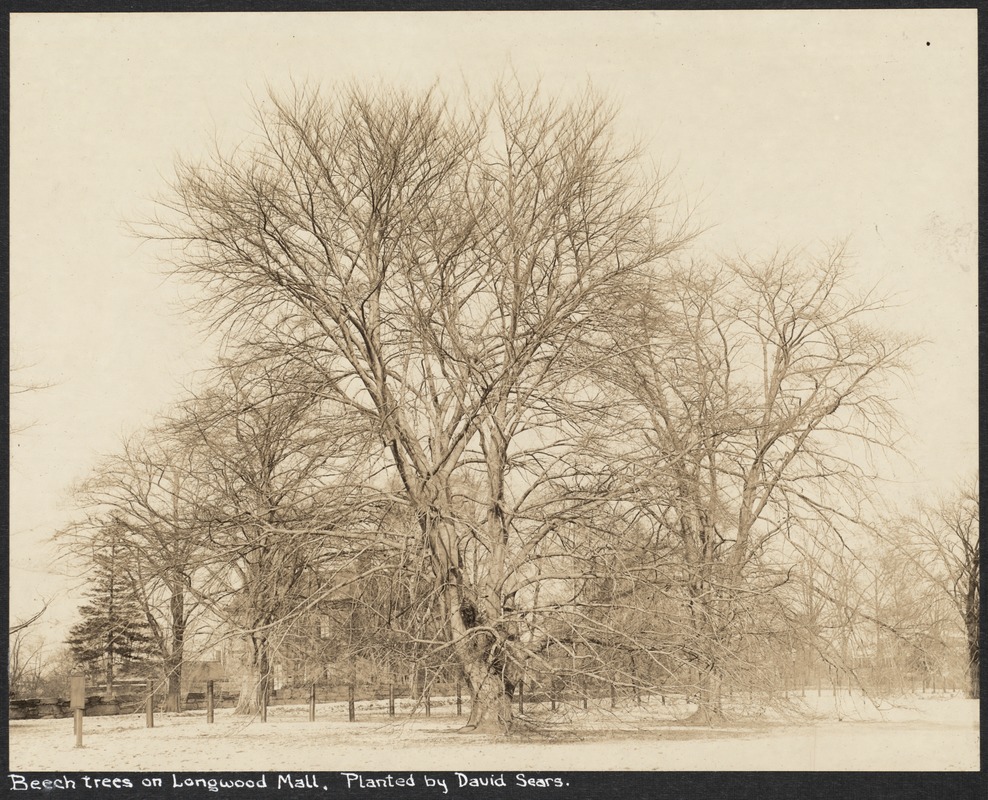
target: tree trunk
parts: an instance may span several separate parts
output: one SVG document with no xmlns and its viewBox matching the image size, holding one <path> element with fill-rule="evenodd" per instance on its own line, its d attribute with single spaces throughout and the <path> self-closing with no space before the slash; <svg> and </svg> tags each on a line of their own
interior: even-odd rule
<svg viewBox="0 0 988 800">
<path fill-rule="evenodd" d="M 721 701 L 721 679 L 715 667 L 712 665 L 699 671 L 697 693 L 697 710 L 687 718 L 685 722 L 703 725 L 710 725 L 722 720 L 724 716 Z"/>
<path fill-rule="evenodd" d="M 169 669 L 167 677 L 167 691 L 164 709 L 167 712 L 179 712 L 183 710 L 181 696 L 181 675 L 174 672 Z"/>
<path fill-rule="evenodd" d="M 165 664 L 167 679 L 167 692 L 165 710 L 178 712 L 182 710 L 182 669 L 184 658 L 184 637 L 185 627 L 184 594 L 181 587 L 172 587 L 170 601 L 171 631 L 171 641 Z"/>
<path fill-rule="evenodd" d="M 504 733 L 510 729 L 512 720 L 511 696 L 514 685 L 505 673 L 506 663 L 503 646 L 506 637 L 498 629 L 501 607 L 496 590 L 490 587 L 498 585 L 488 580 L 486 586 L 468 585 L 463 573 L 455 530 L 452 523 L 444 519 L 440 510 L 434 506 L 419 517 L 423 533 L 430 546 L 436 578 L 439 586 L 446 631 L 450 638 L 471 696 L 471 710 L 467 725 L 460 731 L 464 733 Z"/>
<path fill-rule="evenodd" d="M 692 607 L 692 616 L 698 660 L 696 696 L 697 710 L 688 718 L 689 722 L 708 725 L 723 718 L 721 699 L 721 668 L 722 649 L 720 642 L 723 635 L 723 620 L 725 616 L 723 603 L 710 596 L 710 583 L 705 580 L 699 587 L 694 587 Z"/>
<path fill-rule="evenodd" d="M 471 694 L 471 709 L 467 725 L 460 731 L 466 733 L 504 733 L 510 730 L 512 722 L 512 711 L 510 697 L 505 689 L 504 682 L 486 670 L 485 666 L 474 664 L 470 669 L 464 668 Z"/>
<path fill-rule="evenodd" d="M 686 721 L 702 724 L 709 724 L 722 717 L 720 682 L 720 664 L 721 654 L 718 643 L 723 631 L 724 607 L 725 600 L 716 597 L 708 574 L 709 561 L 698 568 L 698 575 L 690 584 L 690 612 L 695 653 L 697 657 L 697 676 L 696 699 L 698 708 Z M 711 561 L 713 556 L 707 556 Z"/>
<path fill-rule="evenodd" d="M 246 645 L 243 676 L 240 695 L 234 713 L 241 715 L 252 715 L 260 713 L 262 707 L 269 692 L 271 677 L 270 662 L 266 638 L 247 634 L 244 638 Z"/>
<path fill-rule="evenodd" d="M 106 687 L 106 693 L 108 698 L 112 698 L 115 696 L 114 689 L 114 667 L 112 653 L 108 653 L 105 662 L 104 679 Z"/>
<path fill-rule="evenodd" d="M 976 610 L 973 614 L 969 613 L 967 620 L 968 669 L 968 697 L 974 699 L 980 699 L 980 659 L 979 636 L 979 622 Z"/>
<path fill-rule="evenodd" d="M 466 726 L 460 731 L 466 733 L 505 733 L 510 729 L 512 722 L 511 696 L 513 691 L 513 684 L 506 676 L 502 644 L 495 632 L 489 629 L 475 630 L 484 626 L 484 621 L 474 604 L 462 598 L 462 592 L 455 586 L 448 590 L 447 604 L 459 599 L 449 616 L 452 634 L 456 642 L 455 651 L 470 692 L 471 702 L 470 715 Z"/>
<path fill-rule="evenodd" d="M 973 569 L 968 577 L 968 585 L 966 595 L 964 599 L 964 619 L 968 653 L 968 697 L 975 699 L 980 699 L 980 646 L 979 642 L 980 624 L 980 593 L 979 589 L 980 573 L 980 553 L 976 550 L 972 563 Z"/>
</svg>

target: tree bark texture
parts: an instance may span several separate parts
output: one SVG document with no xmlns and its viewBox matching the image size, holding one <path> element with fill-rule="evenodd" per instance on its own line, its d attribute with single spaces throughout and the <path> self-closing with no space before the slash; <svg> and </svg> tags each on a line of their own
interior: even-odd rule
<svg viewBox="0 0 988 800">
<path fill-rule="evenodd" d="M 240 695 L 234 713 L 240 715 L 252 715 L 260 713 L 271 689 L 271 666 L 267 640 L 262 636 L 251 634 L 244 637 L 246 648 L 244 663 L 244 674 L 242 679 Z"/>
</svg>

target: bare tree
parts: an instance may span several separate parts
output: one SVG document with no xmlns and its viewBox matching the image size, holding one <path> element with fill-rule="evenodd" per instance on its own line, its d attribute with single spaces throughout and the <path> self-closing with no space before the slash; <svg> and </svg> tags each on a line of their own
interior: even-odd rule
<svg viewBox="0 0 988 800">
<path fill-rule="evenodd" d="M 648 513 L 678 539 L 683 593 L 693 639 L 685 646 L 699 674 L 699 719 L 719 713 L 719 687 L 746 625 L 751 628 L 755 600 L 788 582 L 786 543 L 826 536 L 839 543 L 840 527 L 857 521 L 863 488 L 872 476 L 867 466 L 871 448 L 889 447 L 894 418 L 887 381 L 902 369 L 910 343 L 878 327 L 875 318 L 885 302 L 872 294 L 857 295 L 849 288 L 841 249 L 820 260 L 788 254 L 760 264 L 742 260 L 711 268 L 695 264 L 643 294 L 628 307 L 628 326 L 616 336 L 616 350 L 622 356 L 609 367 L 610 379 L 639 403 L 637 450 L 628 449 L 637 500 Z"/>
<path fill-rule="evenodd" d="M 963 631 L 967 652 L 968 697 L 980 697 L 980 564 L 979 479 L 976 474 L 952 495 L 922 506 L 903 522 L 909 537 L 908 550 L 935 591 L 949 600 Z"/>
<path fill-rule="evenodd" d="M 232 336 L 305 362 L 321 376 L 323 392 L 367 419 L 414 515 L 438 602 L 444 641 L 455 653 L 474 701 L 467 730 L 502 730 L 510 724 L 511 678 L 506 671 L 505 581 L 512 561 L 537 554 L 513 537 L 504 502 L 513 447 L 523 435 L 550 443 L 561 436 L 557 411 L 543 401 L 546 393 L 565 394 L 566 384 L 554 374 L 575 338 L 595 324 L 593 316 L 689 238 L 680 224 L 662 223 L 663 187 L 636 167 L 635 153 L 615 145 L 611 112 L 590 94 L 573 104 L 555 104 L 538 95 L 498 89 L 489 108 L 475 105 L 459 113 L 434 91 L 416 98 L 388 91 L 366 92 L 353 88 L 328 97 L 305 90 L 260 112 L 260 136 L 230 157 L 218 155 L 205 165 L 182 164 L 173 201 L 166 204 L 158 235 L 175 240 L 174 269 L 203 287 L 208 316 Z M 457 474 L 476 462 L 485 482 L 473 501 L 486 511 L 469 523 L 455 502 Z M 552 527 L 531 526 L 529 536 L 540 542 Z"/>
<path fill-rule="evenodd" d="M 203 547 L 196 525 L 197 507 L 204 501 L 200 486 L 191 478 L 196 454 L 168 431 L 164 425 L 127 439 L 119 453 L 103 459 L 76 492 L 81 508 L 87 512 L 86 519 L 67 528 L 58 538 L 70 545 L 67 553 L 87 568 L 94 554 L 111 535 L 119 555 L 115 563 L 118 579 L 127 582 L 141 608 L 159 654 L 167 686 L 166 709 L 176 711 L 181 710 L 182 667 L 186 658 L 186 632 L 198 606 L 192 593 Z"/>
<path fill-rule="evenodd" d="M 280 369 L 255 359 L 243 365 L 224 364 L 216 384 L 182 405 L 172 424 L 173 432 L 187 441 L 197 457 L 188 478 L 199 486 L 204 499 L 196 509 L 195 524 L 200 544 L 198 567 L 205 577 L 194 593 L 210 614 L 234 632 L 243 645 L 244 681 L 237 713 L 256 713 L 271 689 L 273 658 L 280 642 L 319 611 L 320 600 L 353 578 L 347 571 L 358 553 L 374 548 L 382 536 L 375 526 L 366 473 L 360 466 L 366 438 L 357 425 L 346 425 L 342 418 L 322 420 L 327 405 L 296 364 Z"/>
<path fill-rule="evenodd" d="M 8 690 L 11 697 L 22 697 L 37 689 L 40 685 L 45 666 L 44 659 L 45 642 L 43 638 L 30 634 L 23 622 L 12 629 L 8 639 Z"/>
</svg>

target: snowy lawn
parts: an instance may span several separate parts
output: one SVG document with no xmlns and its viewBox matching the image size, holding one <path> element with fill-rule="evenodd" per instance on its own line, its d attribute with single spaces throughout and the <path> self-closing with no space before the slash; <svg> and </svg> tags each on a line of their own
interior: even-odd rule
<svg viewBox="0 0 988 800">
<path fill-rule="evenodd" d="M 348 723 L 345 703 L 318 705 L 315 722 L 309 722 L 307 706 L 272 706 L 266 723 L 232 715 L 229 709 L 216 710 L 215 723 L 207 725 L 204 711 L 155 715 L 155 728 L 147 729 L 143 715 L 85 718 L 83 748 L 75 749 L 72 719 L 10 721 L 9 768 L 15 771 L 304 771 L 373 770 L 400 771 L 769 770 L 800 771 L 830 770 L 929 771 L 979 769 L 978 703 L 955 695 L 912 695 L 875 705 L 859 696 L 806 694 L 806 717 L 770 712 L 714 728 L 680 724 L 693 708 L 685 703 L 662 705 L 655 696 L 640 706 L 563 707 L 553 715 L 546 706 L 526 706 L 526 713 L 541 724 L 538 732 L 499 737 L 457 734 L 466 717 L 457 717 L 452 702 L 433 701 L 432 717 L 408 716 L 409 706 L 399 706 L 399 716 L 388 718 L 384 703 L 357 703 L 357 722 Z"/>
</svg>

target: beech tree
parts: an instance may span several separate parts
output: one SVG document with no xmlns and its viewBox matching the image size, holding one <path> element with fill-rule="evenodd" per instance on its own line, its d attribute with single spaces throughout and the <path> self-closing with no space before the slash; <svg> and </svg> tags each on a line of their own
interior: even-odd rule
<svg viewBox="0 0 988 800">
<path fill-rule="evenodd" d="M 885 303 L 879 295 L 855 292 L 848 279 L 843 251 L 838 248 L 820 259 L 800 253 L 777 256 L 763 263 L 741 259 L 716 265 L 690 264 L 627 304 L 627 324 L 614 334 L 617 358 L 605 371 L 611 381 L 637 403 L 639 435 L 626 449 L 636 502 L 678 541 L 680 587 L 692 637 L 684 646 L 698 673 L 699 716 L 704 719 L 719 713 L 719 686 L 745 632 L 756 625 L 757 598 L 787 582 L 786 542 L 839 541 L 840 527 L 859 521 L 863 490 L 873 476 L 868 467 L 871 449 L 891 446 L 894 420 L 889 383 L 903 368 L 911 342 L 879 327 L 875 317 Z"/>
<path fill-rule="evenodd" d="M 223 364 L 215 382 L 182 405 L 172 423 L 173 434 L 186 441 L 196 456 L 187 479 L 196 484 L 203 500 L 196 506 L 194 525 L 199 543 L 198 569 L 203 577 L 194 594 L 213 619 L 221 621 L 243 647 L 243 684 L 236 713 L 257 713 L 271 689 L 273 657 L 281 641 L 312 620 L 322 600 L 355 579 L 349 569 L 358 555 L 379 546 L 373 491 L 360 458 L 365 448 L 359 424 L 348 424 L 340 417 L 323 420 L 327 405 L 298 365 L 278 366 L 249 358 L 244 364 Z"/>
<path fill-rule="evenodd" d="M 909 538 L 907 549 L 933 589 L 948 600 L 963 633 L 967 651 L 968 697 L 980 697 L 980 547 L 979 476 L 974 475 L 953 493 L 934 502 L 921 505 L 916 513 L 904 519 L 904 527 Z"/>
<path fill-rule="evenodd" d="M 458 108 L 434 91 L 417 95 L 351 88 L 328 94 L 306 89 L 287 99 L 273 98 L 259 112 L 259 134 L 228 156 L 221 153 L 200 164 L 183 163 L 154 235 L 177 244 L 170 257 L 177 273 L 202 287 L 205 314 L 233 338 L 305 363 L 322 379 L 320 392 L 363 417 L 418 524 L 418 535 L 437 600 L 443 640 L 455 655 L 472 694 L 470 730 L 503 730 L 511 723 L 510 697 L 514 681 L 506 651 L 511 608 L 505 581 L 515 561 L 537 555 L 525 542 L 543 541 L 553 525 L 533 525 L 522 535 L 505 508 L 514 449 L 542 437 L 543 449 L 564 436 L 559 411 L 546 397 L 574 398 L 573 389 L 557 372 L 572 344 L 610 307 L 610 298 L 634 290 L 641 274 L 652 272 L 689 238 L 657 181 L 614 136 L 612 111 L 590 94 L 568 104 L 499 88 L 488 105 L 469 100 Z M 456 505 L 456 484 L 469 468 L 484 479 L 472 501 L 478 514 L 470 518 Z"/>
</svg>

